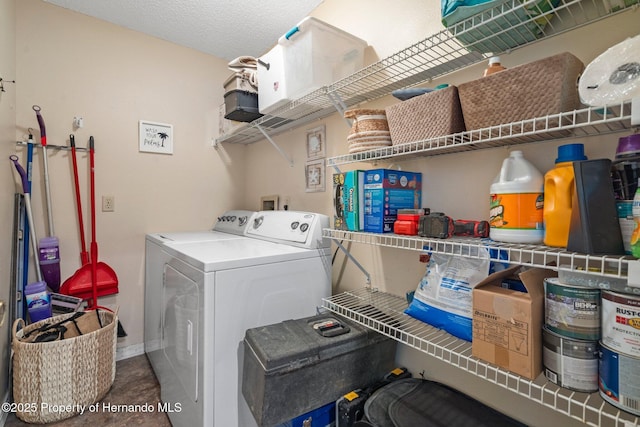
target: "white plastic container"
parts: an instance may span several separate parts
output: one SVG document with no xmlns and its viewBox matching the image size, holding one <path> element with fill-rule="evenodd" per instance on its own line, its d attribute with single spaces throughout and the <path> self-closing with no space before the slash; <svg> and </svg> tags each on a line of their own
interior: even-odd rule
<svg viewBox="0 0 640 427">
<path fill-rule="evenodd" d="M 258 66 L 259 100 L 259 111 L 264 114 L 272 111 L 293 100 L 298 99 L 311 92 L 324 86 L 329 85 L 362 69 L 364 65 L 364 53 L 367 43 L 363 40 L 313 17 L 307 17 L 278 40 L 278 45 L 260 59 Z M 268 69 L 263 64 L 270 64 Z"/>
<path fill-rule="evenodd" d="M 290 100 L 287 94 L 284 63 L 283 47 L 278 44 L 267 53 L 259 58 L 257 67 L 258 87 L 258 104 L 259 112 L 263 114 L 267 114 L 285 104 Z"/>
<path fill-rule="evenodd" d="M 543 189 L 544 177 L 530 162 L 524 159 L 522 151 L 512 151 L 509 157 L 504 160 L 500 171 L 490 188 L 490 238 L 497 241 L 516 243 L 527 243 L 538 244 L 543 242 L 544 235 L 543 220 Z"/>
</svg>

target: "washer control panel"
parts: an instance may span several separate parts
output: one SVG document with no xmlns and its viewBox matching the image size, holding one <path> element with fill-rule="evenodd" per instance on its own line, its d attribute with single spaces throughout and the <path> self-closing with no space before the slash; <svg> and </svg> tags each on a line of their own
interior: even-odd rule
<svg viewBox="0 0 640 427">
<path fill-rule="evenodd" d="M 255 211 L 237 210 L 231 210 L 218 217 L 212 230 L 241 235 L 245 235 L 247 230 L 251 225 L 256 212 Z"/>
</svg>

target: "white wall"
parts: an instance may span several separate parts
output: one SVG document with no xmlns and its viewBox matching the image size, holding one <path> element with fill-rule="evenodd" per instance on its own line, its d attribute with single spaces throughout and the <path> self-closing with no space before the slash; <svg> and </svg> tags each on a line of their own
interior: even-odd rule
<svg viewBox="0 0 640 427">
<path fill-rule="evenodd" d="M 223 101 L 223 82 L 231 72 L 226 67 L 226 61 L 154 38 L 37 0 L 17 1 L 17 72 L 19 80 L 16 105 L 16 127 L 10 139 L 26 140 L 28 128 L 33 128 L 39 143 L 38 124 L 31 105 L 40 105 L 46 126 L 48 145 L 67 145 L 72 132 L 79 147 L 85 147 L 91 134 L 95 139 L 98 259 L 115 269 L 119 280 L 119 295 L 99 298 L 99 303 L 110 307 L 119 306 L 120 320 L 129 336 L 118 341 L 119 348 L 143 343 L 144 235 L 150 232 L 205 229 L 211 227 L 217 214 L 227 209 L 243 207 L 244 147 L 226 147 L 227 161 L 210 145 L 218 130 L 218 107 Z M 80 249 L 70 153 L 49 148 L 48 155 L 55 233 L 60 241 L 62 278 L 70 277 L 80 266 Z M 138 120 L 173 124 L 174 155 L 142 153 L 138 151 Z M 46 236 L 41 151 L 37 149 L 34 161 L 34 213 L 38 238 Z M 85 232 L 90 243 L 88 156 L 83 152 L 79 157 Z M 101 195 L 115 195 L 115 212 L 101 213 Z M 72 126 L 73 116 L 83 116 L 84 127 L 75 131 Z M 7 144 L 21 157 L 25 157 L 25 148 Z"/>
<path fill-rule="evenodd" d="M 0 330 L 0 398 L 3 402 L 8 388 L 9 361 L 10 347 L 9 331 L 11 324 L 9 313 L 11 265 L 11 251 L 13 235 L 13 214 L 15 189 L 12 172 L 13 164 L 8 161 L 8 157 L 14 152 L 12 142 L 14 138 L 14 133 L 16 118 L 15 110 L 16 98 L 16 85 L 8 82 L 16 79 L 15 54 L 15 0 L 0 0 L 0 76 L 4 81 L 5 92 L 0 92 L 0 156 L 3 160 L 4 166 L 0 171 L 0 243 L 0 299 L 5 305 L 6 312 L 4 322 Z"/>
<path fill-rule="evenodd" d="M 374 166 L 423 172 L 423 206 L 446 213 L 456 219 L 488 219 L 488 202 L 489 188 L 509 150 L 517 148 L 543 173 L 553 167 L 558 145 L 574 142 L 584 142 L 586 154 L 592 159 L 614 156 L 618 137 L 627 133 L 529 144 L 432 157 L 423 157 L 395 162 L 380 160 Z M 348 153 L 346 138 L 349 129 L 338 113 L 327 118 L 277 136 L 273 140 L 294 159 L 294 166 L 289 168 L 285 161 L 267 141 L 260 141 L 248 147 L 247 160 L 247 182 L 258 183 L 245 189 L 245 205 L 256 205 L 261 195 L 277 194 L 288 199 L 290 209 L 317 211 L 332 216 L 332 198 L 329 190 L 323 193 L 305 193 L 304 166 L 306 156 L 305 141 L 306 130 L 325 123 L 327 136 L 327 158 Z M 393 2 L 358 0 L 348 1 L 326 0 L 311 14 L 369 42 L 369 60 L 386 57 L 442 29 L 439 19 L 439 2 L 408 0 Z M 580 424 L 554 412 L 536 405 L 455 368 L 403 346 L 398 353 L 398 362 L 409 367 L 416 373 L 424 371 L 428 378 L 442 381 L 464 391 L 531 425 L 576 425 Z M 503 65 L 511 67 L 566 51 L 571 52 L 587 64 L 609 47 L 638 32 L 639 12 L 635 10 L 626 13 L 501 56 Z M 400 296 L 415 289 L 424 272 L 424 264 L 419 263 L 417 252 L 348 243 L 351 252 L 371 274 L 373 286 Z M 341 253 L 337 254 L 333 270 L 334 292 L 360 288 L 365 285 L 364 275 Z M 442 83 L 457 84 L 479 78 L 487 65 L 478 64 L 439 80 L 424 84 L 427 88 Z M 365 108 L 381 108 L 399 101 L 389 96 L 367 104 Z M 373 164 L 342 165 L 342 170 L 374 168 Z M 331 188 L 332 169 L 327 169 L 326 189 Z"/>
</svg>

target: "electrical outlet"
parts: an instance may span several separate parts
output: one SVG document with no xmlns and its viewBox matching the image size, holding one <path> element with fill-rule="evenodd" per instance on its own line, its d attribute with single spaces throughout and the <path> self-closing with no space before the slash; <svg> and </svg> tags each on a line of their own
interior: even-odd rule
<svg viewBox="0 0 640 427">
<path fill-rule="evenodd" d="M 115 210 L 115 197 L 113 196 L 102 196 L 102 211 L 105 212 L 114 212 Z"/>
</svg>

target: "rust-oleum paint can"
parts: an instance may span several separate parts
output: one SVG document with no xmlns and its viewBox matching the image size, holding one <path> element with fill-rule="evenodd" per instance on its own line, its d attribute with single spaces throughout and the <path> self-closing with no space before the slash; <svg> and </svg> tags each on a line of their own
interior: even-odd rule
<svg viewBox="0 0 640 427">
<path fill-rule="evenodd" d="M 613 405 L 636 416 L 640 416 L 640 369 L 640 358 L 630 356 L 622 354 L 600 343 L 599 360 L 599 392 L 603 399 Z"/>
<path fill-rule="evenodd" d="M 640 357 L 640 296 L 620 293 L 607 290 L 602 292 L 602 343 L 612 350 L 631 357 Z"/>
</svg>

